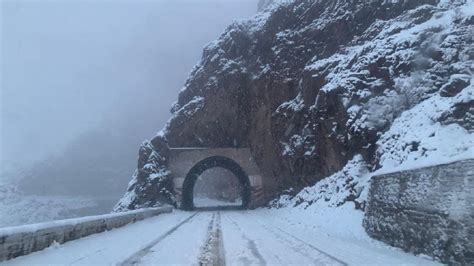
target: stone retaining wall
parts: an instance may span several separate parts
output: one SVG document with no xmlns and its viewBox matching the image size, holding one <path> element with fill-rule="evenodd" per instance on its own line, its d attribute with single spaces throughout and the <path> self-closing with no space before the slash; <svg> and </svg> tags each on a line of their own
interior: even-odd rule
<svg viewBox="0 0 474 266">
<path fill-rule="evenodd" d="M 374 238 L 413 253 L 429 255 L 445 263 L 452 264 L 470 265 L 474 264 L 474 159 L 470 159 L 446 164 L 412 170 L 374 176 L 369 191 L 368 205 L 364 219 L 364 227 L 368 234 Z"/>
<path fill-rule="evenodd" d="M 163 213 L 168 213 L 172 211 L 172 207 L 168 206 L 163 207 L 143 209 L 127 212 L 77 218 L 43 223 L 3 228 L 0 228 L 0 261 L 7 260 L 41 250 L 50 246 L 53 242 L 63 243 L 93 234 L 102 232 L 123 226 L 130 223 Z"/>
</svg>

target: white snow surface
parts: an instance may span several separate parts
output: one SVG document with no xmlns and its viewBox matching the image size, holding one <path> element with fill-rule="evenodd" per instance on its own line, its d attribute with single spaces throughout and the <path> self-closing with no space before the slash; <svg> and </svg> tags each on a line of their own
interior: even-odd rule
<svg viewBox="0 0 474 266">
<path fill-rule="evenodd" d="M 120 264 L 134 256 L 138 265 L 161 264 L 198 265 L 201 260 L 210 235 L 211 225 L 217 225 L 221 233 L 223 250 L 222 254 L 226 264 L 235 265 L 262 264 L 294 264 L 343 265 L 342 262 L 352 265 L 437 265 L 437 263 L 423 257 L 418 257 L 387 246 L 368 237 L 363 231 L 361 226 L 355 226 L 362 220 L 362 213 L 357 211 L 349 204 L 335 209 L 322 208 L 310 211 L 301 208 L 261 209 L 246 211 L 201 212 L 187 220 L 194 213 L 178 211 L 143 220 L 127 226 L 87 237 L 60 245 L 56 244 L 45 250 L 11 260 L 4 263 L 10 265 L 50 265 L 54 264 L 65 265 L 103 265 Z M 177 226 L 176 230 L 170 230 Z"/>
<path fill-rule="evenodd" d="M 216 199 L 209 198 L 204 196 L 195 196 L 193 199 L 194 206 L 196 207 L 225 206 L 240 206 L 242 203 L 240 198 L 234 202 L 224 201 Z"/>
</svg>

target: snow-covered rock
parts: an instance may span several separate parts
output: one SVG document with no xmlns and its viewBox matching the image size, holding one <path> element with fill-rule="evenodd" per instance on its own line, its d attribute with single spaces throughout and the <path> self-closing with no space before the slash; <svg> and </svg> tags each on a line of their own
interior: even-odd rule
<svg viewBox="0 0 474 266">
<path fill-rule="evenodd" d="M 146 207 L 155 207 L 165 204 L 176 205 L 173 193 L 173 185 L 170 173 L 165 164 L 167 147 L 158 134 L 152 142 L 148 141 L 144 141 L 141 146 L 139 152 L 138 168 L 133 175 L 131 181 L 129 182 L 127 191 L 114 208 L 114 211 L 117 212 Z M 161 148 L 159 153 L 157 146 Z M 161 147 L 157 145 L 162 144 Z"/>
<path fill-rule="evenodd" d="M 330 176 L 320 181 L 316 185 L 305 188 L 295 195 L 288 194 L 281 196 L 270 203 L 270 206 L 278 208 L 287 207 L 296 207 L 305 209 L 309 207 L 316 208 L 338 207 L 343 205 L 348 202 L 353 202 L 356 209 L 363 209 L 366 204 L 366 198 L 370 176 L 366 163 L 360 155 L 356 155 L 353 159 L 348 162 L 344 168 Z"/>
<path fill-rule="evenodd" d="M 474 64 L 473 1 L 453 0 L 388 1 L 380 0 L 356 2 L 345 0 L 330 1 L 276 0 L 249 20 L 235 22 L 216 40 L 205 47 L 202 58 L 191 72 L 172 109 L 173 115 L 159 135 L 152 139 L 150 149 L 166 157 L 166 147 L 250 147 L 253 155 L 266 178 L 272 179 L 275 186 L 269 193 L 276 196 L 288 189 L 293 189 L 293 194 L 327 177 L 333 177 L 336 184 L 345 178 L 336 174 L 355 158 L 363 160 L 370 171 L 387 171 L 391 169 L 441 163 L 459 158 L 474 157 L 472 149 L 474 106 L 472 94 Z M 151 172 L 144 168 L 145 164 L 140 164 L 124 200 L 126 208 L 157 205 L 156 198 L 149 196 L 156 186 L 154 175 L 167 172 L 165 159 L 152 166 Z M 148 154 L 140 156 L 139 161 L 148 160 Z"/>
</svg>

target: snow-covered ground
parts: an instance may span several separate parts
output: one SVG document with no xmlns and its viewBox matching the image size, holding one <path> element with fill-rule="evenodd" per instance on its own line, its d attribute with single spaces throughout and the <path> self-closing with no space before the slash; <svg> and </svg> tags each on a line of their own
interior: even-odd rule
<svg viewBox="0 0 474 266">
<path fill-rule="evenodd" d="M 151 218 L 107 232 L 90 236 L 60 245 L 55 245 L 45 250 L 4 262 L 8 265 L 50 265 L 54 264 L 65 265 L 103 265 L 136 263 L 141 264 L 174 264 L 195 265 L 218 258 L 221 263 L 241 265 L 256 264 L 306 264 L 329 265 L 432 265 L 437 264 L 428 259 L 405 253 L 397 249 L 389 247 L 366 236 L 361 225 L 362 213 L 354 210 L 353 206 L 347 205 L 329 211 L 323 209 L 319 213 L 296 208 L 262 209 L 245 211 L 193 212 L 176 211 Z"/>
<path fill-rule="evenodd" d="M 243 203 L 242 202 L 240 198 L 238 199 L 234 202 L 224 201 L 216 199 L 213 199 L 201 196 L 195 196 L 193 201 L 195 207 L 205 207 L 224 206 L 239 206 Z"/>
</svg>

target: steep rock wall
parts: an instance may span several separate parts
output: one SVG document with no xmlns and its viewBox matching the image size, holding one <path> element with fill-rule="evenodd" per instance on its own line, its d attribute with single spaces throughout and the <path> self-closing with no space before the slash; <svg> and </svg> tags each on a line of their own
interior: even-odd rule
<svg viewBox="0 0 474 266">
<path fill-rule="evenodd" d="M 378 147 L 381 136 L 402 112 L 431 97 L 444 97 L 456 99 L 456 95 L 472 90 L 473 42 L 472 38 L 474 19 L 468 2 L 424 0 L 416 1 L 387 1 L 383 0 L 365 1 L 334 0 L 312 1 L 295 0 L 291 1 L 275 1 L 252 19 L 230 25 L 219 38 L 204 48 L 202 59 L 191 72 L 172 109 L 173 114 L 163 131 L 146 145 L 150 151 L 160 154 L 160 160 L 151 160 L 152 170 L 139 163 L 137 173 L 129 188 L 128 196 L 118 205 L 124 208 L 133 208 L 158 204 L 155 180 L 171 180 L 166 168 L 166 147 L 200 146 L 205 147 L 250 147 L 253 155 L 267 181 L 266 197 L 270 199 L 291 186 L 296 191 L 338 171 L 355 155 L 361 154 L 371 170 L 376 169 L 387 153 Z M 458 123 L 468 130 L 472 130 L 472 121 L 464 122 L 462 109 L 473 115 L 474 101 L 467 96 L 462 99 L 450 101 L 453 107 L 438 118 L 441 123 Z M 416 143 L 401 143 L 409 149 L 417 150 Z M 149 154 L 140 155 L 139 161 L 150 161 Z M 391 143 L 392 136 L 386 136 L 385 143 Z M 157 173 L 164 178 L 156 179 Z"/>
</svg>

